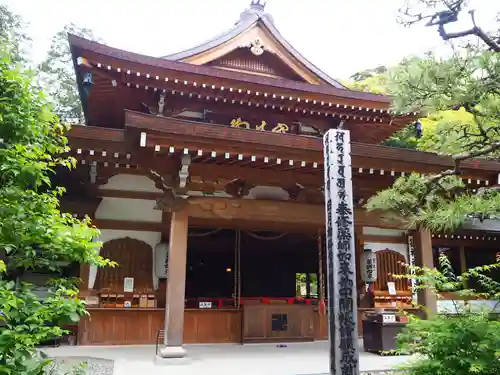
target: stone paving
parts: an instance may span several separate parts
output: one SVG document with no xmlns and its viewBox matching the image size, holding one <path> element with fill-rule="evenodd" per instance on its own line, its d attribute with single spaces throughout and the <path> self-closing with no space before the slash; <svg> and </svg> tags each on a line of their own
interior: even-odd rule
<svg viewBox="0 0 500 375">
<path fill-rule="evenodd" d="M 181 360 L 163 360 L 158 363 L 155 359 L 155 346 L 147 346 L 65 347 L 49 348 L 45 350 L 50 356 L 59 357 L 87 357 L 114 360 L 114 375 L 147 374 L 191 375 L 195 374 L 212 375 L 236 374 L 241 375 L 320 375 L 328 373 L 328 342 L 315 342 L 313 343 L 289 344 L 285 347 L 281 348 L 271 344 L 231 345 L 186 345 L 185 347 L 189 355 L 187 359 Z M 390 357 L 366 353 L 360 350 L 360 371 L 375 371 L 392 369 L 412 358 L 402 356 Z"/>
<path fill-rule="evenodd" d="M 109 359 L 100 359 L 84 357 L 66 357 L 62 358 L 60 357 L 45 369 L 45 373 L 49 375 L 56 374 L 72 374 L 76 369 L 80 368 L 79 364 L 86 363 L 85 370 L 88 375 L 113 375 L 114 365 L 113 361 Z"/>
</svg>

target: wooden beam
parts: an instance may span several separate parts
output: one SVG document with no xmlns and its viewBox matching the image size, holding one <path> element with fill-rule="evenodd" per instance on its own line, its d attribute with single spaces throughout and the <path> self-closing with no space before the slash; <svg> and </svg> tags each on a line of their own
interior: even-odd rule
<svg viewBox="0 0 500 375">
<path fill-rule="evenodd" d="M 190 175 L 193 180 L 196 177 L 210 181 L 215 181 L 221 178 L 229 181 L 238 178 L 240 178 L 252 185 L 287 186 L 292 186 L 298 183 L 306 187 L 321 187 L 325 181 L 322 173 L 305 173 L 297 171 L 278 171 L 269 169 L 265 169 L 242 167 L 228 165 L 206 164 L 201 164 L 193 163 L 189 169 Z"/>
<path fill-rule="evenodd" d="M 280 232 L 291 232 L 316 234 L 319 229 L 324 229 L 324 205 L 313 205 L 290 202 L 280 202 L 213 198 L 191 198 L 188 208 L 190 216 L 190 227 L 219 228 L 254 230 L 266 230 Z M 99 229 L 109 229 L 168 233 L 166 226 L 169 226 L 169 213 L 164 213 L 165 218 L 162 223 L 142 222 L 119 220 L 95 219 L 92 223 Z M 357 226 L 374 226 L 394 229 L 399 228 L 397 224 L 383 221 L 379 215 L 356 208 L 355 217 Z M 391 243 L 397 243 L 399 237 L 392 237 Z M 376 238 L 379 243 L 380 238 Z"/>
<path fill-rule="evenodd" d="M 119 190 L 103 189 L 99 189 L 97 193 L 99 197 L 104 197 L 131 199 L 154 200 L 163 197 L 164 193 L 162 192 L 153 192 L 137 191 Z"/>
<path fill-rule="evenodd" d="M 75 214 L 79 217 L 83 217 L 87 215 L 91 218 L 93 218 L 98 207 L 102 200 L 101 198 L 94 198 L 83 200 L 77 200 L 62 198 L 60 204 L 61 212 Z"/>
<path fill-rule="evenodd" d="M 466 247 L 479 248 L 478 250 L 482 248 L 492 249 L 496 249 L 500 247 L 500 241 L 492 240 L 481 240 L 459 239 L 432 238 L 433 245 L 437 246 L 458 247 L 462 246 Z"/>
<path fill-rule="evenodd" d="M 156 232 L 162 232 L 163 228 L 162 223 L 129 221 L 121 220 L 95 219 L 92 220 L 92 224 L 99 229 L 124 230 L 133 231 Z"/>
<path fill-rule="evenodd" d="M 368 242 L 375 243 L 398 244 L 405 244 L 407 243 L 406 236 L 387 236 L 377 235 L 361 234 L 360 237 L 363 241 L 364 243 Z"/>
<path fill-rule="evenodd" d="M 211 220 L 218 220 L 222 219 L 235 221 L 262 222 L 288 223 L 313 227 L 317 229 L 324 228 L 325 224 L 324 219 L 324 206 L 285 201 L 248 200 L 242 199 L 230 199 L 203 197 L 194 197 L 189 200 L 189 208 L 190 217 Z M 397 222 L 392 222 L 382 217 L 379 213 L 373 212 L 369 213 L 362 209 L 356 209 L 355 212 L 356 225 L 363 226 L 373 226 L 381 228 L 396 229 L 401 229 L 401 224 Z"/>
<path fill-rule="evenodd" d="M 190 227 L 198 228 L 237 229 L 251 231 L 266 231 L 282 233 L 299 233 L 315 235 L 318 231 L 318 227 L 314 225 L 299 223 L 290 223 L 269 221 L 261 220 L 257 221 L 216 219 L 196 218 L 190 218 Z"/>
</svg>

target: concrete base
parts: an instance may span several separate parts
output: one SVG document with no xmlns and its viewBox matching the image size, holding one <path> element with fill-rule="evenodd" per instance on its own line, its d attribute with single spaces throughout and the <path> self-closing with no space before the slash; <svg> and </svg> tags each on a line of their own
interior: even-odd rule
<svg viewBox="0 0 500 375">
<path fill-rule="evenodd" d="M 155 361 L 155 345 L 135 346 L 63 346 L 55 348 L 45 348 L 44 351 L 51 357 L 79 357 L 83 360 L 90 358 L 103 358 L 114 360 L 114 375 L 191 375 L 195 374 L 210 375 L 232 374 L 243 375 L 270 375 L 327 374 L 329 366 L 329 346 L 326 342 L 296 343 L 288 343 L 286 348 L 277 348 L 275 344 L 259 344 L 243 345 L 235 344 L 183 345 L 188 354 L 186 358 L 168 359 L 159 358 Z M 418 357 L 398 356 L 381 356 L 360 351 L 360 371 L 365 372 L 393 369 Z M 257 368 L 256 364 L 265 364 Z"/>
<path fill-rule="evenodd" d="M 163 359 L 181 359 L 187 356 L 187 353 L 185 349 L 181 346 L 163 346 L 159 351 L 159 353 L 157 357 Z"/>
<path fill-rule="evenodd" d="M 178 366 L 191 365 L 193 362 L 192 358 L 188 357 L 180 358 L 164 358 L 157 355 L 155 358 L 154 362 L 155 366 Z"/>
</svg>

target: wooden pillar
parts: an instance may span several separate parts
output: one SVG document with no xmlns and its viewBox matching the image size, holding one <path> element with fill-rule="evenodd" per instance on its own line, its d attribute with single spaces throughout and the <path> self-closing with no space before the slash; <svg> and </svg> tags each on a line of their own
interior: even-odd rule
<svg viewBox="0 0 500 375">
<path fill-rule="evenodd" d="M 180 358 L 185 357 L 186 353 L 182 346 L 183 342 L 184 320 L 185 294 L 186 269 L 188 231 L 188 213 L 186 209 L 172 213 L 170 230 L 169 243 L 168 272 L 165 317 L 165 337 L 164 342 L 165 346 L 160 351 L 161 358 Z"/>
<path fill-rule="evenodd" d="M 89 283 L 90 265 L 88 264 L 81 264 L 80 267 L 80 273 L 79 277 L 81 280 L 79 287 L 79 289 L 80 297 L 83 299 L 88 296 L 89 291 L 88 284 Z"/>
<path fill-rule="evenodd" d="M 417 230 L 415 235 L 416 249 L 416 262 L 417 266 L 431 268 L 431 269 L 435 267 L 434 263 L 432 245 L 432 241 L 431 232 L 420 229 Z M 418 290 L 417 298 L 419 305 L 425 306 L 427 314 L 432 314 L 437 312 L 437 296 L 429 289 Z"/>
<path fill-rule="evenodd" d="M 465 273 L 467 271 L 466 256 L 465 251 L 465 247 L 464 245 L 460 245 L 459 250 L 460 267 L 460 271 L 461 273 Z"/>
</svg>

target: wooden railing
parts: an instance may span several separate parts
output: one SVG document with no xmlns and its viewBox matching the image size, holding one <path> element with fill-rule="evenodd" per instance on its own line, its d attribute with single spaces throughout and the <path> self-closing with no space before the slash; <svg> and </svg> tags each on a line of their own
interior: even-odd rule
<svg viewBox="0 0 500 375">
<path fill-rule="evenodd" d="M 242 297 L 240 300 L 240 307 L 247 305 L 270 304 L 306 305 L 319 305 L 320 303 L 319 299 L 315 298 L 285 297 Z M 235 304 L 235 300 L 230 298 L 204 298 L 201 297 L 197 298 L 187 298 L 185 301 L 185 309 L 229 309 L 237 307 Z M 328 302 L 325 298 L 325 304 Z"/>
</svg>

